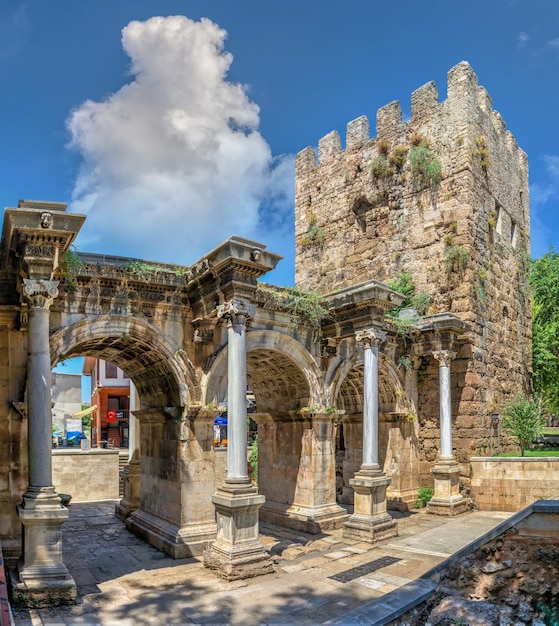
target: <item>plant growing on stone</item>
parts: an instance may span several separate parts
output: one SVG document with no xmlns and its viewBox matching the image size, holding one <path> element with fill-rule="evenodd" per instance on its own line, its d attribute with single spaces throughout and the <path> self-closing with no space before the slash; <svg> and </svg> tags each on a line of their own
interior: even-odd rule
<svg viewBox="0 0 559 626">
<path fill-rule="evenodd" d="M 307 230 L 304 234 L 301 239 L 301 245 L 305 247 L 314 244 L 322 245 L 325 239 L 325 233 L 324 228 L 318 225 L 316 216 L 313 214 L 311 214 Z"/>
<path fill-rule="evenodd" d="M 536 396 L 531 398 L 523 394 L 518 394 L 513 400 L 506 403 L 502 410 L 503 426 L 516 441 L 521 451 L 521 456 L 524 456 L 526 448 L 529 447 L 533 440 L 542 434 L 545 423 L 542 408 L 542 402 L 540 397 Z"/>
<path fill-rule="evenodd" d="M 70 248 L 60 256 L 59 267 L 63 275 L 63 278 L 66 290 L 70 293 L 76 293 L 78 285 L 76 277 L 79 273 L 85 269 L 86 265 L 84 261 L 79 256 L 76 248 Z"/>
<path fill-rule="evenodd" d="M 472 158 L 479 160 L 479 162 L 484 173 L 486 173 L 489 167 L 489 153 L 486 136 L 482 135 L 475 138 L 476 148 L 472 152 Z"/>
<path fill-rule="evenodd" d="M 416 505 L 415 504 L 416 508 L 421 508 L 427 505 L 427 504 L 432 498 L 434 494 L 434 487 L 420 487 L 418 490 Z"/>
<path fill-rule="evenodd" d="M 442 165 L 440 159 L 427 147 L 420 145 L 416 145 L 410 150 L 409 157 L 412 175 L 417 182 L 422 185 L 429 185 L 434 188 L 437 188 L 442 178 Z"/>
<path fill-rule="evenodd" d="M 408 151 L 408 147 L 405 145 L 398 145 L 390 152 L 388 157 L 390 165 L 399 171 L 404 165 L 407 157 Z"/>
<path fill-rule="evenodd" d="M 457 244 L 446 245 L 444 252 L 444 262 L 447 273 L 451 272 L 457 268 L 460 270 L 466 269 L 470 256 L 469 251 L 464 246 Z"/>
<path fill-rule="evenodd" d="M 278 287 L 265 283 L 258 283 L 257 294 L 264 302 L 264 306 L 268 305 L 270 307 L 285 311 L 290 315 L 292 324 L 296 329 L 301 322 L 307 324 L 315 328 L 319 328 L 322 322 L 330 317 L 330 313 L 324 296 L 316 291 L 310 290 L 305 290 L 294 287 Z"/>
<path fill-rule="evenodd" d="M 407 308 L 412 308 L 416 310 L 419 315 L 424 315 L 428 308 L 430 301 L 430 296 L 424 292 L 415 293 L 415 285 L 411 276 L 409 273 L 401 273 L 394 279 L 387 282 L 388 286 L 395 291 L 406 296 L 401 305 L 387 312 L 387 315 L 394 318 L 397 318 L 401 310 Z"/>
<path fill-rule="evenodd" d="M 372 160 L 370 166 L 370 170 L 373 180 L 382 180 L 390 177 L 392 173 L 392 169 L 388 159 L 384 154 L 380 154 Z"/>
</svg>

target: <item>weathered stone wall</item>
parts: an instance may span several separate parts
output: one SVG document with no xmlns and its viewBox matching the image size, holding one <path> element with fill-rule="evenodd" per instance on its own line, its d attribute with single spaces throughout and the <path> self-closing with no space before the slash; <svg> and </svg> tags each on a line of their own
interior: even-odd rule
<svg viewBox="0 0 559 626">
<path fill-rule="evenodd" d="M 527 280 L 529 240 L 529 209 L 527 159 L 497 112 L 492 109 L 491 99 L 467 63 L 461 63 L 448 72 L 448 98 L 440 103 L 435 83 L 426 84 L 411 95 L 411 120 L 403 121 L 399 102 L 392 102 L 377 112 L 376 137 L 370 138 L 369 122 L 364 116 L 348 124 L 345 151 L 336 130 L 318 141 L 318 163 L 311 147 L 298 153 L 296 165 L 296 282 L 299 287 L 327 292 L 374 278 L 385 282 L 406 271 L 412 275 L 417 291 L 430 294 L 429 313 L 453 312 L 471 325 L 465 341 L 455 346 L 457 357 L 452 364 L 452 402 L 454 446 L 466 482 L 469 456 L 479 452 L 489 434 L 489 416 L 508 396 L 529 387 L 530 361 L 530 313 Z M 438 451 L 438 366 L 429 356 L 423 360 L 419 399 L 421 470 L 423 483 L 432 482 L 428 472 Z M 440 184 L 431 182 L 411 166 L 410 155 L 416 145 L 426 145 L 439 160 L 442 168 Z"/>
<path fill-rule="evenodd" d="M 470 459 L 471 469 L 471 496 L 478 508 L 484 510 L 519 511 L 535 501 L 559 496 L 559 458 L 519 458 L 474 458 Z"/>
<path fill-rule="evenodd" d="M 82 451 L 78 449 L 54 449 L 53 454 L 53 483 L 58 494 L 68 494 L 72 496 L 72 502 L 80 502 L 115 499 L 119 499 L 119 455 L 118 450 L 96 450 Z"/>
<path fill-rule="evenodd" d="M 21 502 L 21 495 L 27 487 L 28 458 L 27 443 L 27 420 L 26 406 L 23 402 L 26 382 L 27 360 L 27 334 L 19 332 L 15 327 L 19 322 L 19 316 L 12 313 L 2 315 L 2 322 L 7 327 L 0 331 L 0 348 L 2 355 L 0 366 L 0 462 L 0 533 L 4 557 L 10 561 L 19 555 L 21 547 L 21 524 L 17 515 L 16 504 Z"/>
</svg>

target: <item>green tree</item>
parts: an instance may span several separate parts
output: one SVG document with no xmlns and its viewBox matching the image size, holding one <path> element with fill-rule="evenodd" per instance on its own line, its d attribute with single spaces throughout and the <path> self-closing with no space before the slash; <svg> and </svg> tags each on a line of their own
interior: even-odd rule
<svg viewBox="0 0 559 626">
<path fill-rule="evenodd" d="M 530 398 L 522 394 L 518 394 L 512 401 L 505 403 L 502 411 L 503 419 L 503 426 L 516 441 L 521 450 L 521 455 L 524 456 L 526 449 L 536 437 L 542 434 L 544 426 L 544 418 L 542 412 L 542 403 L 539 397 Z"/>
<path fill-rule="evenodd" d="M 533 364 L 533 382 L 535 391 L 540 394 L 545 400 L 547 408 L 554 414 L 559 413 L 559 255 L 552 247 L 543 257 L 533 260 L 531 264 L 530 283 L 532 295 Z"/>
</svg>

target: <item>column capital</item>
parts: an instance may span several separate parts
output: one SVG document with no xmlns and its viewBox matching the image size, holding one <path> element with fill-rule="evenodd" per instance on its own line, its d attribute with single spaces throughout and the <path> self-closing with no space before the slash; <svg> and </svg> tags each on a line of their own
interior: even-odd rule
<svg viewBox="0 0 559 626">
<path fill-rule="evenodd" d="M 368 329 L 356 331 L 355 335 L 357 343 L 363 342 L 365 348 L 366 347 L 378 346 L 382 343 L 386 341 L 387 333 L 377 328 L 370 328 Z"/>
<path fill-rule="evenodd" d="M 217 306 L 217 315 L 218 319 L 225 319 L 230 324 L 246 324 L 250 319 L 254 317 L 255 311 L 255 307 L 254 305 L 233 299 Z"/>
<path fill-rule="evenodd" d="M 446 366 L 450 366 L 450 362 L 456 357 L 456 353 L 452 351 L 448 350 L 433 351 L 433 357 L 439 361 L 440 367 Z"/>
<path fill-rule="evenodd" d="M 49 309 L 53 301 L 58 295 L 58 287 L 59 281 L 54 281 L 42 279 L 31 279 L 23 278 L 23 286 L 22 290 L 24 298 L 29 302 L 31 308 L 45 309 Z"/>
</svg>

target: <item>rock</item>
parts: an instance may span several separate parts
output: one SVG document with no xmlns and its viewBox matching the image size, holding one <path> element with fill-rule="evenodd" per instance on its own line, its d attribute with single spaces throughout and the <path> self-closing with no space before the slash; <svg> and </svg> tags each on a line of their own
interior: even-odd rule
<svg viewBox="0 0 559 626">
<path fill-rule="evenodd" d="M 501 570 L 506 569 L 506 565 L 499 563 L 491 562 L 484 565 L 481 569 L 481 571 L 485 573 L 494 573 Z"/>
<path fill-rule="evenodd" d="M 470 626 L 484 626 L 493 625 L 508 626 L 512 624 L 512 610 L 508 607 L 503 607 L 493 604 L 487 602 L 466 600 L 463 598 L 451 596 L 443 599 L 439 605 L 432 610 L 427 621 L 425 626 L 454 626 L 459 623 Z"/>
</svg>

